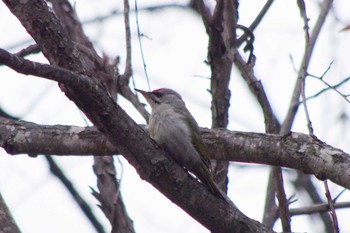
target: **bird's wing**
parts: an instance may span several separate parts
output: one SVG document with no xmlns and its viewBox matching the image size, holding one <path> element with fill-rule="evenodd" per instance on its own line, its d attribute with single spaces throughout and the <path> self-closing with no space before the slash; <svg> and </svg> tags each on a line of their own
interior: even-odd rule
<svg viewBox="0 0 350 233">
<path fill-rule="evenodd" d="M 191 114 L 190 116 L 191 120 L 188 120 L 187 123 L 189 126 L 191 130 L 192 136 L 191 134 L 192 143 L 197 151 L 200 155 L 204 162 L 207 164 L 210 159 L 210 157 L 207 149 L 204 143 L 200 133 L 199 130 L 199 126 Z"/>
</svg>

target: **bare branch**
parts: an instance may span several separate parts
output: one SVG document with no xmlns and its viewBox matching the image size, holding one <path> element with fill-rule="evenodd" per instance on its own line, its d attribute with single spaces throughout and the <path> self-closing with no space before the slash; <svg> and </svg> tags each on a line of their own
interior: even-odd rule
<svg viewBox="0 0 350 233">
<path fill-rule="evenodd" d="M 311 96 L 306 98 L 306 100 L 308 100 L 317 97 L 323 93 L 329 90 L 333 90 L 343 98 L 346 102 L 350 103 L 350 100 L 348 99 L 349 95 L 348 94 L 344 94 L 340 92 L 337 88 L 344 84 L 350 80 L 350 77 L 348 77 L 338 83 L 334 85 L 332 85 L 327 82 L 322 77 L 319 77 L 312 75 L 309 74 L 310 77 L 312 77 L 316 78 L 326 85 L 328 87 L 321 90 L 315 94 Z"/>
<path fill-rule="evenodd" d="M 153 11 L 166 9 L 171 8 L 188 9 L 188 6 L 183 5 L 174 3 L 168 3 L 170 4 L 164 3 L 166 4 L 158 4 L 155 6 L 147 6 L 140 8 L 137 9 L 140 11 Z M 119 10 L 120 9 L 116 9 L 112 10 L 108 13 L 106 15 L 100 16 L 83 21 L 83 24 L 89 24 L 96 23 L 96 22 L 100 23 L 104 21 L 109 19 L 114 16 L 119 16 L 123 14 L 124 14 L 124 12 Z"/>
<path fill-rule="evenodd" d="M 309 43 L 310 39 L 309 30 L 309 26 L 308 24 L 309 20 L 307 16 L 305 4 L 304 0 L 298 0 L 297 3 L 297 4 L 299 8 L 300 14 L 304 22 L 305 41 L 306 47 Z M 313 135 L 313 131 L 312 124 L 309 113 L 307 105 L 305 90 L 305 83 L 306 75 L 303 79 L 302 77 L 301 90 L 301 95 L 305 113 L 307 122 L 307 126 L 309 133 L 309 135 Z"/>
<path fill-rule="evenodd" d="M 276 194 L 276 188 L 275 175 L 274 168 L 272 167 L 269 173 L 268 182 L 267 180 L 266 194 L 263 215 L 262 219 L 262 223 L 271 228 L 272 228 L 275 222 L 279 216 L 278 215 L 278 207 L 276 203 L 275 192 Z"/>
<path fill-rule="evenodd" d="M 116 179 L 116 173 L 114 165 L 112 156 L 95 156 L 94 161 L 93 170 L 97 177 L 97 186 L 100 193 L 92 189 L 93 194 L 101 204 L 100 207 L 110 222 L 112 226 L 112 233 L 134 233 L 135 231 L 131 220 L 128 216 L 119 188 L 120 187 L 119 183 Z"/>
<path fill-rule="evenodd" d="M 201 128 L 201 134 L 213 159 L 220 160 L 265 164 L 291 168 L 301 171 L 307 174 L 313 174 L 320 179 L 329 179 L 345 188 L 350 189 L 350 155 L 336 148 L 330 146 L 314 138 L 304 134 L 298 133 L 292 133 L 287 136 L 281 136 L 277 135 L 245 132 L 237 132 L 221 129 L 207 129 Z M 53 155 L 99 155 L 103 154 L 107 155 L 120 154 L 121 152 L 120 148 L 112 144 L 93 127 L 59 126 L 41 126 L 36 124 L 23 121 L 16 121 L 0 117 L 0 146 L 4 148 L 9 154 L 18 154 L 23 153 Z"/>
<path fill-rule="evenodd" d="M 52 157 L 46 156 L 45 158 L 49 165 L 51 173 L 56 176 L 66 188 L 82 211 L 89 220 L 90 222 L 97 232 L 102 233 L 106 232 L 105 231 L 103 227 L 94 214 L 91 209 L 89 205 L 82 197 L 75 188 L 69 179 L 68 179 Z"/>
<path fill-rule="evenodd" d="M 275 1 L 273 0 L 267 0 L 267 1 L 264 6 L 259 13 L 252 23 L 249 27 L 249 29 L 252 33 L 256 28 L 261 22 L 264 17 L 265 16 L 272 5 L 272 3 Z M 240 38 L 238 38 L 237 42 L 237 46 L 240 46 L 249 36 L 249 34 L 245 32 Z"/>
<path fill-rule="evenodd" d="M 129 10 L 130 12 L 129 2 L 128 0 L 124 0 L 124 23 L 125 27 L 126 43 L 126 63 L 125 70 L 123 76 L 123 78 L 128 80 L 132 75 L 132 71 L 131 54 L 131 34 L 130 29 Z"/>
<path fill-rule="evenodd" d="M 329 189 L 328 185 L 327 180 L 324 181 L 325 193 L 328 203 L 333 222 L 333 233 L 339 233 L 339 228 L 337 216 L 334 206 L 334 205 Z"/>
<path fill-rule="evenodd" d="M 332 0 L 324 0 L 320 15 L 312 32 L 310 39 L 309 38 L 307 19 L 305 9 L 305 3 L 301 0 L 298 3 L 298 5 L 304 20 L 304 26 L 306 38 L 305 51 L 301 66 L 300 67 L 296 84 L 294 89 L 292 98 L 288 112 L 286 117 L 282 125 L 279 133 L 282 135 L 287 134 L 290 130 L 292 125 L 299 106 L 299 99 L 302 94 L 304 101 L 304 106 L 308 122 L 308 128 L 311 135 L 312 133 L 312 128 L 306 104 L 306 99 L 304 89 L 304 85 L 311 56 L 319 34 L 322 27 L 325 21 L 325 19 L 330 9 L 332 4 Z"/>
<path fill-rule="evenodd" d="M 316 23 L 312 31 L 310 38 L 306 44 L 303 59 L 300 67 L 298 72 L 298 76 L 293 93 L 292 99 L 291 100 L 289 109 L 281 128 L 281 133 L 284 134 L 288 133 L 290 130 L 292 125 L 299 106 L 299 100 L 302 89 L 302 87 L 304 80 L 307 75 L 307 72 L 310 61 L 311 56 L 318 37 L 323 26 L 328 13 L 332 6 L 333 0 L 324 0 L 321 7 L 321 11 L 318 18 Z"/>
<path fill-rule="evenodd" d="M 275 174 L 276 190 L 276 195 L 279 202 L 279 215 L 281 220 L 283 232 L 292 232 L 290 223 L 291 221 L 289 211 L 289 204 L 287 199 L 286 196 L 284 188 L 283 175 L 281 167 L 274 167 L 271 171 Z"/>
<path fill-rule="evenodd" d="M 323 202 L 323 200 L 319 194 L 317 188 L 314 184 L 311 179 L 311 176 L 304 174 L 298 171 L 296 180 L 293 183 L 296 189 L 296 190 L 300 190 L 305 191 L 313 203 L 317 205 Z M 325 227 L 325 232 L 331 232 L 333 228 L 333 224 L 329 214 L 325 213 L 320 213 L 320 217 Z M 293 214 L 291 213 L 291 209 L 290 212 L 292 216 Z"/>
<path fill-rule="evenodd" d="M 1 231 L 4 233 L 19 233 L 21 232 L 11 214 L 0 192 L 0 221 Z"/>
<path fill-rule="evenodd" d="M 9 53 L 7 51 L 0 48 L 0 64 L 3 64 L 7 66 L 20 73 L 27 75 L 33 75 L 62 83 L 70 85 L 78 85 L 83 83 L 87 83 L 87 78 L 83 78 L 83 77 L 63 68 L 52 65 L 45 64 L 31 61 Z"/>
<path fill-rule="evenodd" d="M 306 118 L 308 131 L 310 136 L 314 135 L 313 133 L 313 129 L 311 120 L 309 112 L 307 105 L 305 90 L 305 78 L 302 83 L 302 87 L 301 94 L 303 104 Z"/>
<path fill-rule="evenodd" d="M 209 8 L 206 5 L 203 0 L 191 0 L 189 4 L 189 6 L 201 15 L 202 19 L 202 20 L 207 31 L 207 33 L 209 33 L 210 27 L 210 25 L 212 18 Z"/>
<path fill-rule="evenodd" d="M 316 204 L 316 205 L 298 208 L 294 208 L 290 209 L 290 214 L 293 216 L 300 215 L 311 214 L 325 212 L 331 211 L 330 210 L 329 204 Z M 349 208 L 350 206 L 350 202 L 337 202 L 339 203 L 334 203 L 333 205 L 335 209 Z"/>
<path fill-rule="evenodd" d="M 149 118 L 149 114 L 146 110 L 145 107 L 131 90 L 128 84 L 133 72 L 132 70 L 131 53 L 131 37 L 130 26 L 129 13 L 130 9 L 128 0 L 124 0 L 124 20 L 125 24 L 126 46 L 126 64 L 125 68 L 124 73 L 118 77 L 118 81 L 117 83 L 120 94 L 132 103 L 133 105 L 139 112 L 144 118 L 147 122 Z"/>
<path fill-rule="evenodd" d="M 23 57 L 27 56 L 31 54 L 39 53 L 40 51 L 40 49 L 37 44 L 33 44 L 29 46 L 16 53 L 17 56 Z"/>
<path fill-rule="evenodd" d="M 299 8 L 300 14 L 304 22 L 305 39 L 307 42 L 307 44 L 310 38 L 309 31 L 309 24 L 308 26 L 309 18 L 307 16 L 305 3 L 304 0 L 297 0 L 297 4 Z"/>
<path fill-rule="evenodd" d="M 273 112 L 272 108 L 267 97 L 262 84 L 254 75 L 253 71 L 250 66 L 246 63 L 238 51 L 236 51 L 234 60 L 235 64 L 240 71 L 249 88 L 251 92 L 256 98 L 260 105 L 262 109 L 265 121 L 265 125 L 266 131 L 271 133 L 276 132 L 278 132 L 280 125 L 276 117 Z"/>
</svg>

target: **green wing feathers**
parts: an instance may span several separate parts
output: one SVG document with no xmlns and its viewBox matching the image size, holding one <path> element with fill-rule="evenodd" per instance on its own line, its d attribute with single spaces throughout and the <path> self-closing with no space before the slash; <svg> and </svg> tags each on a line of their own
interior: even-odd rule
<svg viewBox="0 0 350 233">
<path fill-rule="evenodd" d="M 201 163 L 201 166 L 198 166 L 198 171 L 194 171 L 194 173 L 210 190 L 215 196 L 227 201 L 226 196 L 220 189 L 215 182 L 212 174 L 209 170 L 205 163 Z"/>
</svg>

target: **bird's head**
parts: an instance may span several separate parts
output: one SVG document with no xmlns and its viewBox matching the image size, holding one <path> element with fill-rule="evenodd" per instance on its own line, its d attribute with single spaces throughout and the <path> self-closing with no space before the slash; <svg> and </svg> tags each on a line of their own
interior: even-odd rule
<svg viewBox="0 0 350 233">
<path fill-rule="evenodd" d="M 137 91 L 141 93 L 145 98 L 150 105 L 152 109 L 157 106 L 164 104 L 167 104 L 175 107 L 179 105 L 180 104 L 184 104 L 180 95 L 175 91 L 171 89 L 165 88 L 159 88 L 161 89 L 157 89 L 150 92 L 137 89 L 134 89 Z"/>
</svg>

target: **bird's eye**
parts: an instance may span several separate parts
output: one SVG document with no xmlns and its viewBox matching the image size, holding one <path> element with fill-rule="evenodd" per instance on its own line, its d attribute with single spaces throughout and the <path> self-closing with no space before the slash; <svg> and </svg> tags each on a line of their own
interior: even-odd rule
<svg viewBox="0 0 350 233">
<path fill-rule="evenodd" d="M 161 98 L 163 95 L 163 93 L 159 92 L 154 92 L 155 95 L 159 98 Z"/>
</svg>

